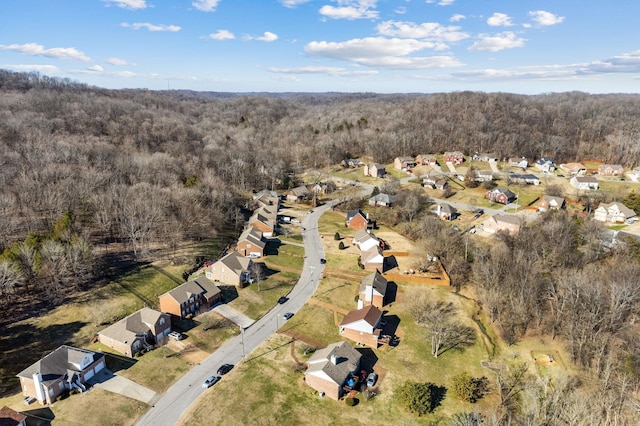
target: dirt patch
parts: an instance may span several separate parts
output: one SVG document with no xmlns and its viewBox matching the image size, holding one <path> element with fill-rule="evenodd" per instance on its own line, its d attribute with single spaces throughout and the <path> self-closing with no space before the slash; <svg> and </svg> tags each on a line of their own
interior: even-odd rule
<svg viewBox="0 0 640 426">
<path fill-rule="evenodd" d="M 206 358 L 209 354 L 206 352 L 189 343 L 181 341 L 170 340 L 166 345 L 166 346 L 177 354 L 178 354 L 187 361 L 193 364 L 197 364 Z"/>
</svg>

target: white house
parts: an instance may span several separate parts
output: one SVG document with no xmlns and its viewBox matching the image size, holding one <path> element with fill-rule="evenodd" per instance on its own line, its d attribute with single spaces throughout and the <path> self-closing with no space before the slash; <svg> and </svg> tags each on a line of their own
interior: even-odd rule
<svg viewBox="0 0 640 426">
<path fill-rule="evenodd" d="M 600 187 L 596 178 L 591 176 L 575 176 L 570 179 L 570 184 L 574 187 L 578 189 L 585 190 L 596 190 Z"/>
<path fill-rule="evenodd" d="M 620 223 L 631 223 L 637 221 L 638 217 L 634 211 L 623 204 L 618 202 L 613 202 L 608 204 L 602 203 L 594 212 L 594 220 L 603 222 Z"/>
</svg>

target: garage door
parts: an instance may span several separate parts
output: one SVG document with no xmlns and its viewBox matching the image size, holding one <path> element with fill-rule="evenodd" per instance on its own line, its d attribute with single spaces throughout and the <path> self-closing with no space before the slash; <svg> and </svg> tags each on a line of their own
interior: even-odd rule
<svg viewBox="0 0 640 426">
<path fill-rule="evenodd" d="M 94 374 L 94 369 L 90 369 L 85 373 L 84 378 L 85 381 L 89 380 L 93 377 L 95 373 Z"/>
<path fill-rule="evenodd" d="M 85 381 L 90 379 L 97 373 L 103 369 L 104 369 L 105 365 L 105 361 L 103 360 L 102 360 L 92 369 L 86 372 L 84 376 Z"/>
<path fill-rule="evenodd" d="M 99 364 L 94 367 L 94 372 L 96 373 L 100 371 L 105 368 L 105 362 L 103 359 Z"/>
</svg>

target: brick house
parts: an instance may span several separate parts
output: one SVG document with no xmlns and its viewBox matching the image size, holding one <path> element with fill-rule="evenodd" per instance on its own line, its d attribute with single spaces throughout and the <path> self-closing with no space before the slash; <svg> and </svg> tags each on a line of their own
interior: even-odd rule
<svg viewBox="0 0 640 426">
<path fill-rule="evenodd" d="M 377 247 L 373 247 L 367 250 L 361 250 L 361 262 L 365 270 L 370 271 L 384 271 L 384 255 L 382 254 L 382 250 L 378 245 Z"/>
<path fill-rule="evenodd" d="M 262 231 L 264 237 L 270 237 L 275 234 L 277 222 L 277 206 L 261 206 L 254 211 L 248 222 L 248 226 L 252 226 Z"/>
<path fill-rule="evenodd" d="M 229 253 L 211 265 L 205 268 L 206 277 L 211 280 L 220 282 L 229 285 L 233 285 L 241 288 L 247 283 L 251 282 L 251 276 L 250 272 L 252 268 L 253 262 L 248 258 L 235 251 Z"/>
<path fill-rule="evenodd" d="M 186 282 L 170 291 L 159 296 L 160 310 L 165 313 L 169 313 L 178 317 L 183 318 L 189 315 L 195 315 L 199 313 L 208 311 L 212 307 L 221 302 L 221 291 L 212 281 L 205 277 L 201 276 L 191 281 Z"/>
<path fill-rule="evenodd" d="M 416 158 L 416 163 L 419 165 L 427 165 L 432 166 L 437 165 L 437 160 L 435 156 L 430 154 L 419 154 Z"/>
<path fill-rule="evenodd" d="M 98 340 L 103 344 L 127 356 L 132 357 L 138 353 L 146 349 L 151 349 L 162 345 L 166 343 L 166 337 L 171 331 L 170 315 L 145 307 L 104 329 L 98 333 Z"/>
<path fill-rule="evenodd" d="M 388 282 L 377 270 L 375 272 L 364 277 L 361 281 L 359 291 L 358 309 L 361 309 L 366 306 L 372 305 L 381 310 L 385 304 L 385 298 Z"/>
<path fill-rule="evenodd" d="M 486 162 L 497 161 L 497 158 L 495 154 L 491 153 L 474 153 L 472 157 L 472 161 L 477 161 Z"/>
<path fill-rule="evenodd" d="M 513 192 L 506 188 L 498 187 L 486 192 L 485 198 L 490 200 L 494 202 L 506 205 L 516 200 L 516 196 Z"/>
<path fill-rule="evenodd" d="M 339 334 L 343 337 L 373 348 L 377 348 L 381 329 L 379 326 L 382 316 L 382 312 L 376 306 L 370 305 L 361 309 L 350 311 L 346 314 L 339 326 Z"/>
<path fill-rule="evenodd" d="M 352 345 L 345 341 L 333 343 L 322 349 L 316 350 L 307 362 L 307 369 L 305 373 L 305 383 L 312 388 L 337 401 L 345 394 L 345 386 L 350 378 L 357 374 L 360 366 L 361 354 Z"/>
<path fill-rule="evenodd" d="M 351 210 L 347 212 L 345 224 L 346 227 L 356 229 L 368 229 L 369 225 L 368 215 L 365 215 L 360 209 L 354 209 L 356 210 Z"/>
<path fill-rule="evenodd" d="M 251 226 L 246 229 L 243 232 L 239 237 L 236 246 L 236 251 L 245 256 L 260 257 L 264 256 L 266 244 L 262 237 L 263 233 L 255 227 Z"/>
<path fill-rule="evenodd" d="M 553 210 L 557 210 L 564 209 L 566 204 L 564 198 L 560 197 L 553 196 L 547 195 L 543 195 L 540 199 L 537 206 L 538 210 L 542 211 Z"/>
<path fill-rule="evenodd" d="M 512 215 L 507 215 L 497 214 L 487 219 L 482 225 L 485 232 L 492 234 L 494 234 L 500 231 L 505 231 L 513 235 L 517 234 L 523 225 L 523 221 L 521 217 Z"/>
<path fill-rule="evenodd" d="M 23 395 L 35 398 L 42 404 L 53 404 L 58 396 L 72 389 L 82 392 L 87 390 L 85 383 L 106 367 L 104 354 L 65 345 L 64 344 L 18 374 Z"/>
<path fill-rule="evenodd" d="M 598 174 L 605 176 L 622 176 L 624 172 L 624 169 L 622 165 L 602 164 L 598 166 Z"/>
<path fill-rule="evenodd" d="M 0 407 L 0 426 L 26 426 L 27 416 L 10 408 L 6 406 Z"/>
<path fill-rule="evenodd" d="M 402 156 L 400 157 L 396 157 L 394 160 L 394 168 L 398 170 L 404 170 L 409 169 L 416 166 L 417 163 L 413 157 L 406 156 Z"/>
<path fill-rule="evenodd" d="M 443 155 L 443 161 L 446 163 L 451 163 L 455 165 L 459 165 L 463 163 L 465 159 L 463 153 L 459 151 L 453 151 L 449 152 L 445 152 Z"/>
<path fill-rule="evenodd" d="M 364 165 L 364 175 L 367 176 L 375 177 L 380 178 L 384 177 L 386 173 L 386 170 L 384 166 L 378 163 L 373 163 L 369 164 Z"/>
</svg>

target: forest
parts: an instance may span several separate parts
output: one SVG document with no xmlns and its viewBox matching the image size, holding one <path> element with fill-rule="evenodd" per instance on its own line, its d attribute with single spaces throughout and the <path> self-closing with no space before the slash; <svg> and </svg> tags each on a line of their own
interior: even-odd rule
<svg viewBox="0 0 640 426">
<path fill-rule="evenodd" d="M 336 164 L 347 158 L 365 157 L 388 164 L 394 157 L 457 150 L 465 153 L 492 152 L 500 158 L 523 156 L 533 161 L 542 156 L 554 158 L 557 163 L 590 159 L 632 167 L 640 164 L 640 95 L 617 94 L 597 95 L 575 92 L 529 96 L 504 93 L 459 92 L 428 94 L 243 94 L 176 91 L 108 90 L 34 73 L 19 73 L 0 70 L 0 291 L 2 307 L 1 324 L 29 314 L 29 306 L 18 311 L 16 299 L 48 308 L 64 301 L 70 290 L 98 285 L 108 262 L 144 262 L 160 251 L 171 252 L 191 241 L 211 238 L 223 232 L 243 229 L 243 208 L 252 189 L 284 189 L 297 184 L 297 176 L 306 171 Z M 491 245 L 469 245 L 450 236 L 439 221 L 424 213 L 427 200 L 420 194 L 407 195 L 393 224 L 441 258 L 458 287 L 470 286 L 507 343 L 513 343 L 530 333 L 564 341 L 573 362 L 586 373 L 564 383 L 533 384 L 523 379 L 506 385 L 500 422 L 519 424 L 632 424 L 640 415 L 640 341 L 637 320 L 640 313 L 640 250 L 634 241 L 606 250 L 601 243 L 603 229 L 589 221 L 554 212 L 515 237 L 503 235 Z"/>
</svg>

